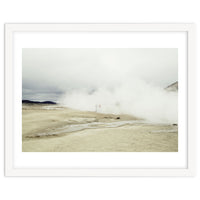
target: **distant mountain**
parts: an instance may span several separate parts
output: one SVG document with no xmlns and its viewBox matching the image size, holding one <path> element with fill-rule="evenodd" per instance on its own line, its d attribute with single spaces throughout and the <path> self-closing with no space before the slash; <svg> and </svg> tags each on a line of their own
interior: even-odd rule
<svg viewBox="0 0 200 200">
<path fill-rule="evenodd" d="M 170 91 L 178 91 L 178 81 L 175 82 L 165 88 L 165 90 Z"/>
<path fill-rule="evenodd" d="M 36 101 L 26 100 L 22 100 L 22 103 L 25 104 L 57 104 L 55 102 L 51 101 L 42 101 L 44 102 Z"/>
</svg>

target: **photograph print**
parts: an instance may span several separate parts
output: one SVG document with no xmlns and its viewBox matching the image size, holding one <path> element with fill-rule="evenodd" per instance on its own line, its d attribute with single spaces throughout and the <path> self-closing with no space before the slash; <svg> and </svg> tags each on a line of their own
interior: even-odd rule
<svg viewBox="0 0 200 200">
<path fill-rule="evenodd" d="M 22 51 L 22 151 L 25 152 L 178 152 L 178 48 L 24 48 Z"/>
</svg>

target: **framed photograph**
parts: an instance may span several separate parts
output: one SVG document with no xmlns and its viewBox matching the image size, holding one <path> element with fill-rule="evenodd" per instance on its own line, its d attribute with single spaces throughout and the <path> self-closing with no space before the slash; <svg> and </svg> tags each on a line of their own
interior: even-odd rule
<svg viewBox="0 0 200 200">
<path fill-rule="evenodd" d="M 12 176 L 194 176 L 195 170 L 195 41 L 193 24 L 5 24 L 5 176 Z"/>
</svg>

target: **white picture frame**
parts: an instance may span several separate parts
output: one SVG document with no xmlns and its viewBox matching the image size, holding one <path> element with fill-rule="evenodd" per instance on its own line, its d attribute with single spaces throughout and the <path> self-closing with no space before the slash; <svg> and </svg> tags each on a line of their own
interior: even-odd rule
<svg viewBox="0 0 200 200">
<path fill-rule="evenodd" d="M 136 176 L 194 176 L 195 172 L 195 88 L 195 25 L 185 23 L 181 24 L 5 24 L 5 176 L 73 176 L 93 176 L 97 177 L 108 176 L 129 176 L 127 177 Z M 97 167 L 89 167 L 85 168 L 81 167 L 75 168 L 68 168 L 58 167 L 54 168 L 44 167 L 39 168 L 37 167 L 15 167 L 14 164 L 14 130 L 13 126 L 14 122 L 14 94 L 14 73 L 17 69 L 13 70 L 14 62 L 13 56 L 14 42 L 13 34 L 17 32 L 91 32 L 136 32 L 184 32 L 187 36 L 187 64 L 187 82 L 185 90 L 187 90 L 187 94 L 186 98 L 187 102 L 187 147 L 186 151 L 187 157 L 187 163 L 185 168 L 134 168 L 126 167 L 122 168 L 118 167 L 107 168 Z"/>
</svg>

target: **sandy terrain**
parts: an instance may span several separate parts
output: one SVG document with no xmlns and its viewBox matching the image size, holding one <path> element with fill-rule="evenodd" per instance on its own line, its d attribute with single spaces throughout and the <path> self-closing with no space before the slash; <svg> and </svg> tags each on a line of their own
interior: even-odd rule
<svg viewBox="0 0 200 200">
<path fill-rule="evenodd" d="M 54 105 L 29 105 L 23 104 L 22 117 L 22 151 L 27 152 L 104 152 L 178 152 L 178 127 L 170 124 L 156 124 L 148 123 L 128 115 L 120 115 L 103 114 L 92 112 L 87 112 L 79 111 Z"/>
</svg>

